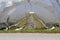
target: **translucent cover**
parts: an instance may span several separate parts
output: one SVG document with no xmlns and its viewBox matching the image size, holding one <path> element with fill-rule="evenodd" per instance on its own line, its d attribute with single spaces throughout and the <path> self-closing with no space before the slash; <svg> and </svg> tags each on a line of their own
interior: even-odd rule
<svg viewBox="0 0 60 40">
<path fill-rule="evenodd" d="M 60 8 L 59 3 L 55 0 L 32 0 L 29 2 L 26 0 L 21 0 L 23 1 L 20 0 L 16 1 L 12 0 L 14 1 L 11 0 L 7 0 L 9 1 L 4 1 L 0 3 L 0 10 L 1 8 L 0 13 L 0 22 L 5 22 L 7 19 L 9 15 L 10 19 L 8 20 L 12 21 L 16 21 L 20 20 L 26 16 L 28 12 L 35 12 L 35 13 L 37 16 L 39 18 L 45 22 L 46 23 L 60 23 L 59 20 L 60 22 Z"/>
</svg>

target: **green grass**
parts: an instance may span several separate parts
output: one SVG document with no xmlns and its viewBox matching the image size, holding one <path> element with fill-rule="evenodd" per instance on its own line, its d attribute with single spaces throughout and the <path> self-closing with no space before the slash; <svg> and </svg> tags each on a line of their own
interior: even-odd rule
<svg viewBox="0 0 60 40">
<path fill-rule="evenodd" d="M 60 30 L 51 30 L 43 29 L 45 30 L 41 29 L 39 30 L 18 30 L 20 31 L 11 30 L 3 31 L 5 30 L 0 30 L 0 33 L 60 33 Z"/>
</svg>

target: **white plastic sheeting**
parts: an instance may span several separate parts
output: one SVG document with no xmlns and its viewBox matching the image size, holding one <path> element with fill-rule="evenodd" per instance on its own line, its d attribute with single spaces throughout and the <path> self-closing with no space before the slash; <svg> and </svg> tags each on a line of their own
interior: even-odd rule
<svg viewBox="0 0 60 40">
<path fill-rule="evenodd" d="M 12 6 L 13 5 L 12 1 L 8 1 L 6 4 L 6 7 Z"/>
<path fill-rule="evenodd" d="M 54 10 L 58 13 L 55 15 L 57 15 L 59 20 L 58 21 L 60 24 L 60 5 L 59 4 L 60 0 L 58 3 L 58 0 L 51 0 L 52 3 L 54 8 L 56 9 Z M 57 1 L 57 2 L 56 3 L 56 1 Z"/>
<path fill-rule="evenodd" d="M 13 13 L 16 8 L 14 8 L 18 5 L 21 5 L 17 3 L 19 3 L 19 1 L 15 3 L 17 4 L 15 4 L 13 3 L 15 2 L 10 0 L 6 1 L 7 0 L 3 1 L 0 3 L 1 8 L 0 6 L 0 22 L 6 22 L 7 19 L 10 14 L 12 14 L 12 11 Z"/>
<path fill-rule="evenodd" d="M 35 12 L 38 17 L 46 23 L 60 23 L 60 18 L 59 14 L 60 12 L 60 8 L 56 1 L 56 0 L 51 1 L 53 0 L 32 0 L 30 1 L 31 5 L 27 2 L 27 0 L 26 0 L 24 1 L 22 2 L 24 3 L 22 3 L 16 7 L 15 6 L 15 11 L 11 12 L 12 13 L 8 16 L 10 16 L 10 20 L 15 20 L 13 19 L 18 20 L 19 20 L 24 17 L 26 16 L 25 11 L 27 13 L 32 11 Z M 10 9 L 9 9 L 10 11 L 12 10 Z M 58 11 L 57 12 L 57 10 L 58 10 Z M 7 11 L 6 10 L 6 12 L 7 12 Z"/>
</svg>

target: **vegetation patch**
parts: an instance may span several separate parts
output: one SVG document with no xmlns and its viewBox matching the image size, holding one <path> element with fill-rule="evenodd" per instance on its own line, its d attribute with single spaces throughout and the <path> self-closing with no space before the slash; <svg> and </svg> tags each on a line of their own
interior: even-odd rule
<svg viewBox="0 0 60 40">
<path fill-rule="evenodd" d="M 6 30 L 8 31 L 4 30 L 0 30 L 0 33 L 60 33 L 60 30 L 53 30 L 43 29 L 45 30 L 41 29 L 40 30 L 38 29 L 36 30 L 21 30 L 17 31 L 13 30 Z"/>
</svg>

